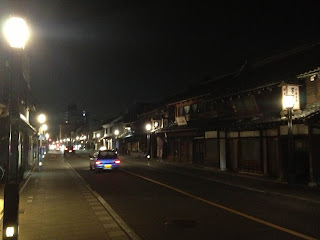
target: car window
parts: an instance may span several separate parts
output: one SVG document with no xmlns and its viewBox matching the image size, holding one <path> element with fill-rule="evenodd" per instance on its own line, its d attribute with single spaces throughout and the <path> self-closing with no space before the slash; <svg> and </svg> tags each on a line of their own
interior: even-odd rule
<svg viewBox="0 0 320 240">
<path fill-rule="evenodd" d="M 117 154 L 115 152 L 111 151 L 100 151 L 98 155 L 98 158 L 113 158 L 111 159 L 117 158 Z"/>
</svg>

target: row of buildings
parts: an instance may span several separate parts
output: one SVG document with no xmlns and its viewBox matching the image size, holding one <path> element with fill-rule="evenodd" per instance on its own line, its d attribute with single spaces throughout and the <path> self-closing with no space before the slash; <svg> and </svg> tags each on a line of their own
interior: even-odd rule
<svg viewBox="0 0 320 240">
<path fill-rule="evenodd" d="M 319 120 L 320 106 L 320 44 L 316 43 L 294 49 L 266 58 L 250 62 L 245 62 L 240 70 L 205 81 L 198 82 L 191 86 L 155 105 L 136 105 L 125 114 L 120 114 L 91 131 L 82 134 L 88 135 L 88 141 L 97 149 L 102 146 L 109 148 L 117 148 L 119 153 L 137 156 L 145 156 L 150 153 L 151 157 L 167 161 L 186 162 L 213 167 L 223 170 L 265 175 L 285 182 L 291 174 L 298 182 L 314 186 L 320 182 L 320 124 Z M 288 135 L 288 110 L 283 105 L 284 96 L 292 95 L 294 100 L 292 121 L 293 125 Z"/>
<path fill-rule="evenodd" d="M 124 154 L 143 157 L 147 155 L 165 161 L 186 162 L 228 170 L 265 175 L 282 181 L 288 179 L 289 173 L 294 175 L 297 181 L 312 185 L 320 184 L 320 151 L 318 146 L 320 134 L 319 114 L 320 110 L 320 43 L 289 50 L 277 55 L 252 62 L 247 62 L 237 71 L 200 82 L 188 87 L 156 104 L 135 104 L 124 113 L 119 114 L 103 122 L 96 121 L 93 125 L 86 113 L 78 111 L 75 106 L 70 106 L 69 114 L 60 125 L 59 138 L 65 137 L 85 143 L 84 147 L 98 149 L 103 146 L 109 149 L 116 148 L 120 154 Z M 19 111 L 20 115 L 19 126 L 19 160 L 18 165 L 21 178 L 25 169 L 30 169 L 37 161 L 39 140 L 35 126 L 32 122 L 32 106 L 30 102 L 30 77 L 27 70 L 28 58 L 23 54 L 20 64 L 22 70 L 19 74 Z M 0 148 L 1 152 L 0 167 L 6 170 L 8 155 L 10 121 L 8 112 L 10 69 L 9 53 L 0 57 Z M 292 136 L 293 140 L 290 147 L 290 131 L 288 131 L 288 111 L 281 105 L 285 95 L 294 95 Z"/>
</svg>

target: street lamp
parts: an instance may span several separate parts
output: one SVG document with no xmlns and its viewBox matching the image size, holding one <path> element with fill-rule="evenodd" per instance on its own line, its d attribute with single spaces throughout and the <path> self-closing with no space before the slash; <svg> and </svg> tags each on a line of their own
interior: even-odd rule
<svg viewBox="0 0 320 240">
<path fill-rule="evenodd" d="M 117 128 L 114 132 L 115 138 L 115 148 L 116 154 L 118 154 L 119 142 L 118 136 L 120 132 Z"/>
<path fill-rule="evenodd" d="M 43 147 L 43 142 L 41 141 L 45 140 L 45 136 L 44 134 L 46 130 L 47 132 L 48 127 L 45 123 L 47 118 L 46 115 L 42 114 L 39 114 L 37 118 L 38 122 L 42 125 L 39 128 L 39 149 L 38 153 L 39 169 L 41 169 L 42 165 L 42 160 L 44 156 L 45 151 Z"/>
<path fill-rule="evenodd" d="M 23 18 L 17 17 L 10 17 L 5 23 L 3 31 L 6 38 L 9 43 L 9 45 L 13 48 L 23 49 L 29 37 L 29 29 L 26 22 Z"/>
<path fill-rule="evenodd" d="M 48 130 L 48 128 L 47 124 L 44 124 L 41 126 L 42 132 L 43 133 Z"/>
<path fill-rule="evenodd" d="M 46 116 L 43 114 L 39 114 L 37 119 L 40 124 L 42 124 L 46 122 Z"/>
<path fill-rule="evenodd" d="M 295 99 L 293 95 L 286 95 L 284 96 L 283 97 L 283 108 L 287 110 L 288 126 L 288 174 L 288 184 L 293 185 L 295 184 L 295 168 L 294 157 L 293 150 L 294 152 L 293 141 L 293 129 L 292 120 L 293 112 L 293 108 L 295 104 Z"/>
<path fill-rule="evenodd" d="M 150 123 L 147 123 L 146 126 L 146 130 L 149 131 L 150 131 L 152 127 Z"/>
<path fill-rule="evenodd" d="M 119 130 L 117 128 L 114 132 L 114 133 L 117 137 L 119 134 Z"/>
<path fill-rule="evenodd" d="M 147 158 L 150 159 L 151 157 L 151 132 L 150 132 L 152 128 L 151 124 L 149 123 L 147 123 L 145 127 L 147 131 Z"/>
<path fill-rule="evenodd" d="M 22 65 L 22 51 L 29 36 L 28 26 L 23 18 L 15 17 L 10 17 L 5 23 L 3 29 L 3 33 L 11 48 L 9 94 L 9 141 L 6 171 L 6 175 L 4 191 L 4 203 L 3 226 L 3 239 L 10 239 L 14 240 L 18 239 L 18 220 L 19 198 L 19 152 L 18 148 L 20 135 L 20 113 L 19 109 L 20 105 L 20 90 L 19 88 L 21 79 Z"/>
</svg>

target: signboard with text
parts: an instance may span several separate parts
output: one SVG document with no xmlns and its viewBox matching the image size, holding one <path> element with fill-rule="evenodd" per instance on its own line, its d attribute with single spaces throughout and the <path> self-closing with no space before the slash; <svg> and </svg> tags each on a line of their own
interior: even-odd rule
<svg viewBox="0 0 320 240">
<path fill-rule="evenodd" d="M 299 90 L 299 86 L 297 85 L 293 85 L 287 84 L 289 85 L 283 85 L 282 88 L 282 98 L 284 98 L 284 96 L 290 95 L 294 96 L 295 101 L 294 105 L 293 110 L 299 110 L 300 108 Z M 287 110 L 284 108 L 283 106 L 283 110 Z"/>
<path fill-rule="evenodd" d="M 183 125 L 187 125 L 187 122 L 185 117 L 183 116 L 181 117 L 176 117 L 176 121 L 178 125 L 179 126 Z"/>
</svg>

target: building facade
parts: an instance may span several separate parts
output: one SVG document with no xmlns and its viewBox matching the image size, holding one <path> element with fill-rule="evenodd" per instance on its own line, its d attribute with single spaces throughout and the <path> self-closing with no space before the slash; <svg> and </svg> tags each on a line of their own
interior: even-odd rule
<svg viewBox="0 0 320 240">
<path fill-rule="evenodd" d="M 281 180 L 287 180 L 289 167 L 293 166 L 293 172 L 297 182 L 314 184 L 319 182 L 319 153 L 317 149 L 319 112 L 319 59 L 319 45 L 314 45 L 291 51 L 256 62 L 244 67 L 241 71 L 225 75 L 200 84 L 192 89 L 179 96 L 174 100 L 166 104 L 166 113 L 168 125 L 156 131 L 156 136 L 162 139 L 163 157 L 167 161 L 189 162 L 217 168 L 249 173 L 266 175 Z M 293 141 L 292 154 L 289 154 L 288 139 L 288 121 L 287 110 L 282 107 L 283 96 L 287 94 L 294 94 L 295 102 L 293 110 Z"/>
</svg>

